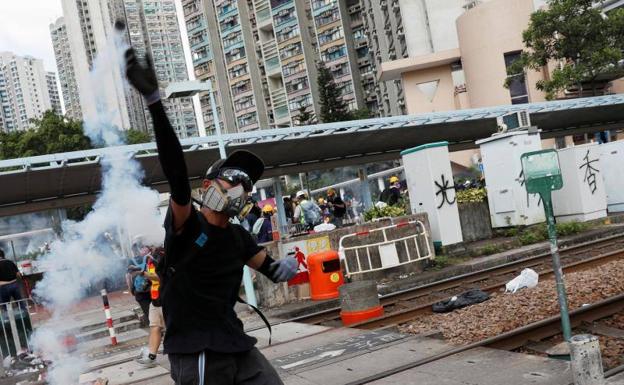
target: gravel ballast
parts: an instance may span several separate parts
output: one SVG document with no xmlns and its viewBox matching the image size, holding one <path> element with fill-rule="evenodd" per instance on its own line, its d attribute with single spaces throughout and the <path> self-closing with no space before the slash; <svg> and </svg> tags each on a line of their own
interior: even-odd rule
<svg viewBox="0 0 624 385">
<path fill-rule="evenodd" d="M 488 301 L 446 314 L 435 314 L 421 318 L 400 326 L 401 332 L 416 334 L 439 331 L 447 342 L 458 345 L 462 345 L 474 342 L 503 333 L 558 314 L 559 310 L 554 280 L 549 279 L 539 282 L 537 287 L 530 289 L 522 289 L 514 294 L 499 292 L 492 294 L 492 298 Z M 564 275 L 570 311 L 571 310 L 620 294 L 624 292 L 624 261 L 613 261 L 591 269 Z"/>
</svg>

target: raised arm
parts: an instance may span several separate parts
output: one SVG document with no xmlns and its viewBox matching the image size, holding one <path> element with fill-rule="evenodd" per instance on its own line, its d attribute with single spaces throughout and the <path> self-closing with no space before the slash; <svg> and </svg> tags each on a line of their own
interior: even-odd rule
<svg viewBox="0 0 624 385">
<path fill-rule="evenodd" d="M 134 49 L 128 49 L 125 54 L 126 60 L 126 74 L 130 83 L 142 94 L 147 104 L 152 117 L 160 164 L 170 186 L 171 194 L 171 208 L 173 216 L 173 224 L 175 231 L 179 231 L 191 213 L 191 190 L 188 180 L 188 174 L 181 145 L 167 117 L 160 98 L 157 80 L 150 57 L 146 56 L 147 66 L 143 66 L 138 62 Z"/>
</svg>

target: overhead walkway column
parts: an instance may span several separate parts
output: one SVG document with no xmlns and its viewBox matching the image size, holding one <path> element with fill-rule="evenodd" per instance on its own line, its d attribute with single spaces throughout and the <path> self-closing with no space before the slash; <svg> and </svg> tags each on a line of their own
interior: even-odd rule
<svg viewBox="0 0 624 385">
<path fill-rule="evenodd" d="M 373 204 L 372 203 L 370 188 L 368 181 L 366 169 L 365 167 L 361 167 L 358 171 L 358 177 L 359 179 L 361 199 L 365 210 L 367 210 L 371 208 Z"/>
<path fill-rule="evenodd" d="M 275 200 L 277 212 L 278 225 L 279 227 L 280 237 L 288 233 L 288 224 L 287 219 L 285 214 L 285 210 L 283 200 L 283 196 L 280 178 L 278 177 L 273 177 L 273 184 L 275 196 Z"/>
</svg>

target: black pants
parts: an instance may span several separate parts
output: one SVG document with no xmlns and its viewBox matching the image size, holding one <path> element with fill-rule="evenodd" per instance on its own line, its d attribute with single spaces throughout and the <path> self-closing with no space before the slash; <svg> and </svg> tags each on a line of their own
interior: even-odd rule
<svg viewBox="0 0 624 385">
<path fill-rule="evenodd" d="M 10 302 L 11 300 L 15 301 L 20 300 L 23 298 L 20 284 L 16 280 L 16 282 L 11 283 L 0 286 L 0 303 Z"/>
<path fill-rule="evenodd" d="M 221 353 L 209 351 L 192 354 L 169 354 L 169 359 L 171 366 L 171 376 L 176 385 L 284 385 L 275 370 L 263 355 L 255 347 L 253 349 L 247 352 L 237 353 Z M 203 371 L 203 380 L 200 376 Z"/>
</svg>

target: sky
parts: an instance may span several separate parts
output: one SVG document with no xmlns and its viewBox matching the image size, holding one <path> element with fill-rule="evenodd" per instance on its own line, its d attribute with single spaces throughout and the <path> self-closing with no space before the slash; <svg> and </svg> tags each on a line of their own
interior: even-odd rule
<svg viewBox="0 0 624 385">
<path fill-rule="evenodd" d="M 47 71 L 57 72 L 49 29 L 49 24 L 54 22 L 57 18 L 62 16 L 61 0 L 2 0 L 0 7 L 0 51 L 10 51 L 22 56 L 27 55 L 44 60 L 44 66 Z"/>
</svg>

